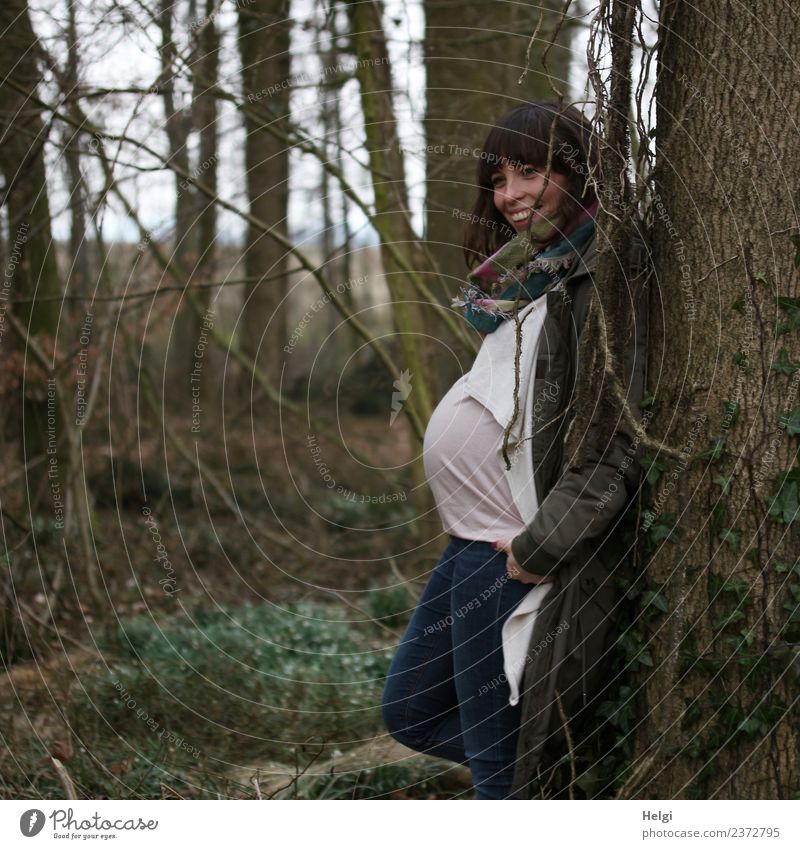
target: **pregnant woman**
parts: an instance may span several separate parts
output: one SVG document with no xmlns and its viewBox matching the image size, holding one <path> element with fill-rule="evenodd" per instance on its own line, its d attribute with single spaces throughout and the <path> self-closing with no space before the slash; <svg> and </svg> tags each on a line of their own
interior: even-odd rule
<svg viewBox="0 0 800 849">
<path fill-rule="evenodd" d="M 489 133 L 479 159 L 477 199 L 465 239 L 465 253 L 473 269 L 461 297 L 453 302 L 484 339 L 472 369 L 455 383 L 436 408 L 426 429 L 423 452 L 426 473 L 449 544 L 434 568 L 391 665 L 382 701 L 383 720 L 394 739 L 415 750 L 470 766 L 477 799 L 525 798 L 529 776 L 520 766 L 552 736 L 560 713 L 555 704 L 566 686 L 569 706 L 587 697 L 606 646 L 614 595 L 596 552 L 599 537 L 614 525 L 638 479 L 634 440 L 623 426 L 579 468 L 566 468 L 563 443 L 568 430 L 580 339 L 593 287 L 597 199 L 587 177 L 594 167 L 591 128 L 579 111 L 546 103 L 521 105 L 502 117 Z M 641 396 L 642 368 L 638 362 L 627 390 L 632 410 Z M 638 361 L 644 343 L 637 329 L 628 344 L 630 360 Z"/>
</svg>

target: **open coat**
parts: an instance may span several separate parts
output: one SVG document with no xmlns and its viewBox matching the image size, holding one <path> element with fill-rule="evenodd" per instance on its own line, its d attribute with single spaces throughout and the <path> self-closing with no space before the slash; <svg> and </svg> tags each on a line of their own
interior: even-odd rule
<svg viewBox="0 0 800 849">
<path fill-rule="evenodd" d="M 560 756 L 566 752 L 562 715 L 570 718 L 591 702 L 604 678 L 606 655 L 614 636 L 615 591 L 611 571 L 617 564 L 603 561 L 607 544 L 639 480 L 639 441 L 622 418 L 609 444 L 591 448 L 582 467 L 567 467 L 564 456 L 564 438 L 570 423 L 579 343 L 594 288 L 592 275 L 596 262 L 595 240 L 591 241 L 563 285 L 547 294 L 547 314 L 534 363 L 533 397 L 540 400 L 532 449 L 534 478 L 539 508 L 524 531 L 512 541 L 512 552 L 522 568 L 532 573 L 553 576 L 553 585 L 538 613 L 526 656 L 521 698 L 522 712 L 513 789 L 514 798 L 529 798 L 537 794 L 539 773 L 546 747 L 554 746 Z M 636 322 L 626 345 L 627 402 L 640 421 L 645 375 L 647 297 L 645 251 L 639 244 L 635 246 L 633 274 L 637 280 Z"/>
</svg>

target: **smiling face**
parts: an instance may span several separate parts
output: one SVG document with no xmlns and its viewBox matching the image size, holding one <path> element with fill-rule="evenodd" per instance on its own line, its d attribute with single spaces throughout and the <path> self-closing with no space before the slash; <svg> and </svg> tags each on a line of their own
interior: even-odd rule
<svg viewBox="0 0 800 849">
<path fill-rule="evenodd" d="M 495 206 L 517 233 L 525 231 L 532 225 L 545 221 L 552 223 L 553 229 L 548 233 L 548 237 L 553 236 L 562 223 L 559 209 L 565 197 L 568 181 L 566 177 L 552 170 L 545 186 L 544 168 L 539 169 L 532 165 L 510 164 L 504 160 L 492 176 L 493 200 Z"/>
</svg>

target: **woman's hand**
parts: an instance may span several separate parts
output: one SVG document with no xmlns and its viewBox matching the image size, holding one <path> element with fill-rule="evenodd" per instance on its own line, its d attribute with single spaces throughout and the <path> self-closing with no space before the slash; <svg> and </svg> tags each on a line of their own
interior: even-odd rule
<svg viewBox="0 0 800 849">
<path fill-rule="evenodd" d="M 553 581 L 553 577 L 549 576 L 542 576 L 529 573 L 521 569 L 513 554 L 511 546 L 511 539 L 506 540 L 497 540 L 492 544 L 496 551 L 504 551 L 507 555 L 506 571 L 509 578 L 520 582 L 524 584 L 535 584 L 548 583 Z"/>
</svg>

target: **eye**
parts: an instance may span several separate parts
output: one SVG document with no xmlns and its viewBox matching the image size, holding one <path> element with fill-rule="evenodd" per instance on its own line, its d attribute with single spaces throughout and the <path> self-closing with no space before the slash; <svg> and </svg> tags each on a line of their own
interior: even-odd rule
<svg viewBox="0 0 800 849">
<path fill-rule="evenodd" d="M 525 165 L 521 167 L 520 172 L 524 178 L 525 177 L 530 178 L 538 175 L 539 173 L 538 169 L 534 166 L 530 165 Z"/>
<path fill-rule="evenodd" d="M 502 185 L 505 181 L 505 176 L 501 173 L 497 172 L 491 176 L 490 181 L 493 188 L 497 188 Z"/>
</svg>

